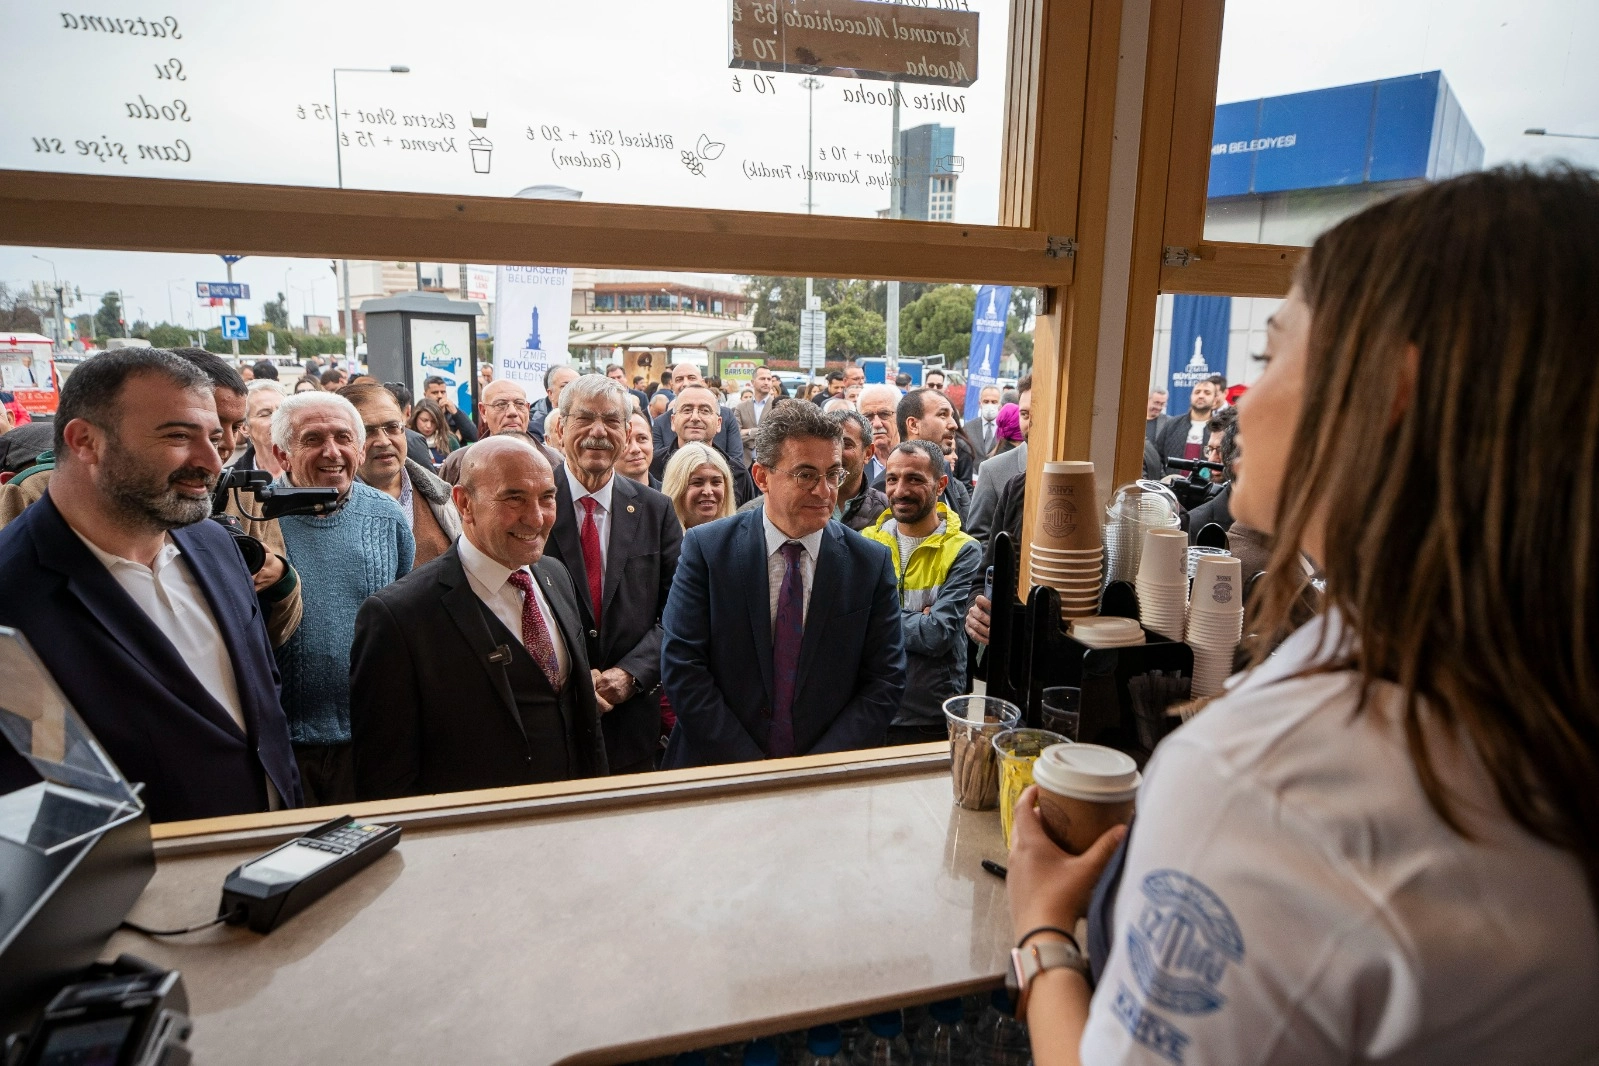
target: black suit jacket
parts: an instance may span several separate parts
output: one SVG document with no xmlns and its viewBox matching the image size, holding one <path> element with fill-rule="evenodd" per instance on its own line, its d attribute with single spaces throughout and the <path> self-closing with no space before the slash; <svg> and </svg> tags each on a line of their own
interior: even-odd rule
<svg viewBox="0 0 1599 1066">
<path fill-rule="evenodd" d="M 732 478 L 732 487 L 735 497 L 735 506 L 741 506 L 760 495 L 749 470 L 740 459 L 724 451 L 718 443 L 713 445 L 727 464 Z M 658 482 L 663 478 L 667 463 L 681 446 L 674 434 L 667 450 L 654 452 L 651 467 L 651 476 Z"/>
<path fill-rule="evenodd" d="M 358 612 L 351 655 L 351 721 L 358 794 L 364 800 L 526 784 L 531 755 L 505 666 L 489 660 L 498 647 L 454 544 L 445 553 L 366 599 Z M 568 572 L 561 563 L 545 555 L 531 570 L 551 606 L 569 654 L 568 701 L 563 701 L 568 735 L 574 738 L 579 760 L 577 776 L 603 776 L 607 768 L 577 595 Z"/>
<path fill-rule="evenodd" d="M 435 465 L 432 460 L 432 452 L 426 438 L 416 431 L 411 429 L 405 429 L 407 444 L 407 458 L 416 462 L 430 472 L 436 469 Z"/>
<path fill-rule="evenodd" d="M 719 405 L 721 427 L 713 443 L 728 457 L 744 455 L 742 437 L 736 414 L 729 407 Z M 655 456 L 659 457 L 673 450 L 676 444 L 676 435 L 671 426 L 671 411 L 669 410 L 651 421 Z M 660 469 L 652 469 L 656 476 L 660 476 Z M 744 472 L 748 473 L 746 464 Z"/>
<path fill-rule="evenodd" d="M 662 671 L 667 694 L 678 719 L 663 765 L 668 768 L 765 759 L 774 690 L 769 582 L 762 507 L 726 519 L 697 526 L 684 539 L 683 553 L 663 622 Z M 792 713 L 795 754 L 831 752 L 882 745 L 905 686 L 906 662 L 894 566 L 888 549 L 831 521 L 823 531 L 805 622 Z"/>
<path fill-rule="evenodd" d="M 596 628 L 587 595 L 588 581 L 570 486 L 564 467 L 556 467 L 557 519 L 545 552 L 564 563 L 578 592 L 578 609 L 587 640 L 588 662 L 593 669 L 621 668 L 638 681 L 638 693 L 602 716 L 607 759 L 613 770 L 633 766 L 659 751 L 661 614 L 675 573 L 683 532 L 670 500 L 663 494 L 613 473 L 612 506 L 608 551 L 604 573 L 601 626 Z"/>
<path fill-rule="evenodd" d="M 279 674 L 250 576 L 230 535 L 217 523 L 203 521 L 170 533 L 210 608 L 232 662 L 246 726 L 244 732 L 184 663 L 178 651 L 67 525 L 48 493 L 0 533 L 0 625 L 21 629 L 66 696 L 126 778 L 144 784 L 143 799 L 153 822 L 265 811 L 268 776 L 285 803 L 296 807 L 303 801 L 287 725 L 279 700 Z M 0 745 L 0 792 L 11 791 L 38 779 L 9 745 Z"/>
</svg>

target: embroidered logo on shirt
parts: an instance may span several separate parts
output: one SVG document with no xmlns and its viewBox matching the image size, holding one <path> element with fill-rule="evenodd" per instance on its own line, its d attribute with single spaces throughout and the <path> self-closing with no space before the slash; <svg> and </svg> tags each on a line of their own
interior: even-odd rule
<svg viewBox="0 0 1599 1066">
<path fill-rule="evenodd" d="M 1137 983 L 1150 1004 L 1181 1014 L 1205 1014 L 1219 1009 L 1227 1001 L 1218 988 L 1229 963 L 1242 962 L 1245 952 L 1241 932 L 1223 901 L 1200 881 L 1174 870 L 1162 869 L 1148 874 L 1140 885 L 1146 904 L 1127 932 L 1130 965 Z"/>
</svg>

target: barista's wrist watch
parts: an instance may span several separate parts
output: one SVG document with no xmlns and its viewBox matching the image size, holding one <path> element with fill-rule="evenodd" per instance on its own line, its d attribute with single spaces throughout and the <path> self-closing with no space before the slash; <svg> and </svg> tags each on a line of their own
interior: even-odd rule
<svg viewBox="0 0 1599 1066">
<path fill-rule="evenodd" d="M 1091 983 L 1089 963 L 1072 942 L 1053 940 L 1038 940 L 1011 951 L 1012 964 L 1007 976 L 1007 986 L 1016 1001 L 1015 1016 L 1018 1020 L 1025 1020 L 1032 983 L 1037 976 L 1046 970 L 1064 968 L 1074 970 Z"/>
</svg>

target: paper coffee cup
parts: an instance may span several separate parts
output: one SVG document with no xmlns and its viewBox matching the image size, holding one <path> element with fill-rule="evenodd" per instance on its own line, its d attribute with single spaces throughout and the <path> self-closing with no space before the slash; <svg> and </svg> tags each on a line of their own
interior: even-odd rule
<svg viewBox="0 0 1599 1066">
<path fill-rule="evenodd" d="M 1083 551 L 1101 548 L 1101 531 L 1097 515 L 1095 479 L 1093 464 L 1088 462 L 1047 462 L 1039 486 L 1041 496 L 1034 537 L 1034 544 L 1045 549 Z"/>
<path fill-rule="evenodd" d="M 1070 854 L 1082 854 L 1106 831 L 1117 824 L 1127 824 L 1133 816 L 1141 776 L 1133 759 L 1118 750 L 1094 744 L 1054 745 L 1042 752 L 1033 766 L 1033 781 L 1038 787 L 1038 804 L 1044 827 L 1051 839 Z"/>
</svg>

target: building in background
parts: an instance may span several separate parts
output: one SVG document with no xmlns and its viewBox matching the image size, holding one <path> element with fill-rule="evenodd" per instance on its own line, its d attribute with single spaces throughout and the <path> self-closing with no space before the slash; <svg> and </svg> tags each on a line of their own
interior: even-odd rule
<svg viewBox="0 0 1599 1066">
<path fill-rule="evenodd" d="M 652 356 L 648 364 L 658 370 L 673 363 L 685 361 L 712 368 L 711 353 L 756 350 L 758 342 L 753 326 L 754 307 L 744 293 L 744 282 L 733 275 L 579 269 L 573 271 L 573 331 L 568 342 L 575 362 L 598 366 L 614 361 L 632 367 L 643 353 Z"/>
<path fill-rule="evenodd" d="M 1441 70 L 1426 73 L 1217 106 L 1207 196 L 1205 240 L 1263 244 L 1306 245 L 1337 222 L 1381 200 L 1412 188 L 1482 168 L 1484 147 Z M 1161 295 L 1158 301 L 1151 382 L 1169 391 L 1168 412 L 1187 410 L 1188 381 L 1212 373 L 1223 373 L 1231 384 L 1250 382 L 1260 373 L 1266 321 L 1281 301 L 1269 299 Z"/>
<path fill-rule="evenodd" d="M 954 153 L 954 128 L 937 124 L 926 124 L 901 131 L 894 174 L 902 182 L 901 218 L 951 222 L 954 218 L 955 192 L 959 174 L 963 168 L 963 159 Z"/>
</svg>

